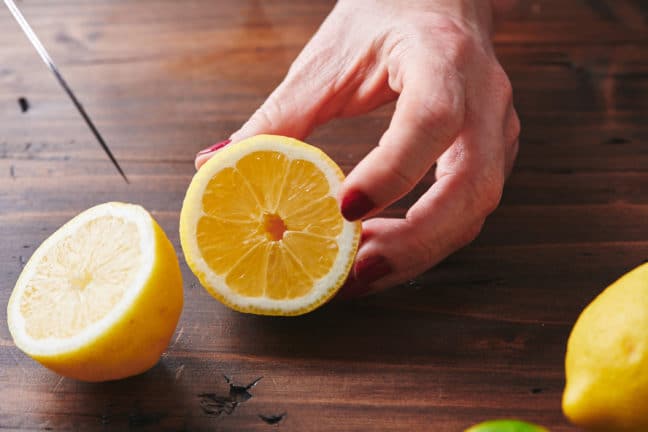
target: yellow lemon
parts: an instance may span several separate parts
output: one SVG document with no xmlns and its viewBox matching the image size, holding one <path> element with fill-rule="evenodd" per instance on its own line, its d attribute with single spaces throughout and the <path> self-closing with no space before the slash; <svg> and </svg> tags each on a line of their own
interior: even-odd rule
<svg viewBox="0 0 648 432">
<path fill-rule="evenodd" d="M 183 204 L 180 221 L 180 237 L 187 263 L 205 288 L 221 302 L 238 311 L 269 315 L 298 315 L 311 311 L 331 298 L 344 282 L 350 270 L 358 245 L 361 223 L 344 221 L 335 198 L 344 175 L 337 165 L 319 149 L 294 139 L 279 136 L 259 135 L 221 149 L 196 173 L 189 187 Z"/>
<path fill-rule="evenodd" d="M 601 293 L 582 313 L 575 324 L 568 341 L 566 357 L 566 383 L 562 403 L 564 413 L 574 423 L 593 431 L 636 432 L 648 432 L 648 264 L 643 264 L 622 277 Z"/>
<path fill-rule="evenodd" d="M 549 432 L 544 427 L 517 420 L 502 419 L 500 420 L 490 420 L 471 427 L 464 432 Z"/>
<path fill-rule="evenodd" d="M 171 338 L 180 315 L 183 303 L 182 278 L 174 249 L 162 230 L 146 210 L 139 206 L 117 203 L 106 203 L 89 209 L 70 220 L 41 244 L 24 267 L 8 303 L 8 325 L 16 345 L 27 354 L 45 366 L 62 375 L 86 381 L 102 381 L 122 378 L 143 372 L 155 364 Z"/>
</svg>

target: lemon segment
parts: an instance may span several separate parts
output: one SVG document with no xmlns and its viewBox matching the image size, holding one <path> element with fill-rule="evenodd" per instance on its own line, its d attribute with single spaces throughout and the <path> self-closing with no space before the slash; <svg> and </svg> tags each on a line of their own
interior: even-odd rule
<svg viewBox="0 0 648 432">
<path fill-rule="evenodd" d="M 272 315 L 296 315 L 308 312 L 328 300 L 344 282 L 352 264 L 359 241 L 360 223 L 344 221 L 335 198 L 344 175 L 337 165 L 319 149 L 290 138 L 267 135 L 260 135 L 223 148 L 196 173 L 187 191 L 180 218 L 180 237 L 186 260 L 205 288 L 220 301 L 238 311 Z"/>
<path fill-rule="evenodd" d="M 23 270 L 12 293 L 7 310 L 9 328 L 17 346 L 27 354 L 47 367 L 63 375 L 85 381 L 102 381 L 122 378 L 143 372 L 155 364 L 166 347 L 179 318 L 183 302 L 181 273 L 173 247 L 162 230 L 146 210 L 138 206 L 119 203 L 107 203 L 89 209 L 72 219 L 53 234 L 35 251 Z"/>
</svg>

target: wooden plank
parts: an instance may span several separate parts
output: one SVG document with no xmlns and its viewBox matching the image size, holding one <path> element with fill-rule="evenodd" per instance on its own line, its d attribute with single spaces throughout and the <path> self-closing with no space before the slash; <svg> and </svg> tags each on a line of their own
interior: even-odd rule
<svg viewBox="0 0 648 432">
<path fill-rule="evenodd" d="M 514 85 L 516 106 L 523 124 L 518 161 L 497 211 L 489 218 L 479 239 L 406 285 L 354 302 L 333 302 L 304 317 L 289 320 L 236 314 L 212 299 L 186 267 L 177 237 L 178 216 L 197 150 L 225 138 L 245 120 L 281 80 L 291 62 L 335 3 L 331 0 L 209 1 L 144 0 L 140 1 L 32 0 L 19 4 L 84 103 L 133 182 L 125 186 L 5 9 L 0 9 L 0 52 L 0 301 L 5 306 L 20 271 L 40 242 L 76 213 L 101 201 L 120 200 L 142 204 L 156 217 L 176 248 L 184 276 L 185 308 L 172 342 L 158 365 L 145 374 L 117 382 L 90 385 L 59 377 L 27 358 L 13 344 L 1 306 L 0 335 L 0 430 L 270 430 L 258 415 L 288 413 L 276 429 L 288 431 L 369 430 L 411 430 L 458 431 L 487 418 L 516 417 L 543 424 L 553 431 L 574 431 L 560 411 L 565 344 L 572 324 L 584 306 L 618 276 L 648 258 L 648 146 L 648 8 L 640 0 L 604 1 L 522 0 L 495 31 L 496 50 Z M 308 139 L 331 155 L 347 173 L 376 144 L 389 122 L 393 103 L 362 118 L 338 120 L 319 129 Z M 223 373 L 243 384 L 263 375 L 250 401 L 240 405 L 233 414 L 215 418 L 202 412 L 198 393 L 228 394 Z M 435 180 L 430 172 L 417 188 L 384 213 L 399 217 Z M 17 102 L 22 96 L 30 102 L 25 113 Z"/>
</svg>

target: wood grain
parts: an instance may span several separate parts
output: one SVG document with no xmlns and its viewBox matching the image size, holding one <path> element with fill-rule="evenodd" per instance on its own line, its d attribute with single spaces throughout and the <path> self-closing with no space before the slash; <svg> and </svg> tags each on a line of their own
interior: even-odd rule
<svg viewBox="0 0 648 432">
<path fill-rule="evenodd" d="M 494 37 L 499 56 L 513 83 L 516 103 L 523 125 L 520 154 L 499 209 L 491 216 L 478 240 L 406 286 L 359 301 L 330 304 L 307 316 L 291 319 L 248 316 L 233 312 L 211 299 L 188 270 L 181 255 L 177 232 L 178 212 L 193 171 L 193 156 L 198 150 L 231 134 L 254 110 L 281 79 L 292 60 L 334 4 L 328 0 L 126 1 L 30 0 L 19 4 L 71 83 L 133 182 L 125 186 L 5 9 L 0 9 L 0 192 L 0 305 L 5 305 L 23 265 L 40 242 L 73 215 L 97 203 L 113 199 L 141 203 L 153 213 L 177 247 L 185 281 L 185 309 L 172 342 L 158 365 L 143 375 L 117 382 L 89 385 L 56 376 L 29 359 L 13 345 L 3 309 L 0 324 L 0 430 L 171 430 L 393 431 L 404 430 L 459 431 L 476 422 L 495 417 L 517 417 L 543 424 L 553 431 L 577 431 L 561 416 L 564 347 L 571 327 L 582 308 L 619 275 L 648 258 L 648 7 L 641 0 L 603 1 L 523 0 L 499 27 Z M 377 141 L 394 107 L 388 106 L 364 117 L 335 121 L 315 132 L 309 140 L 325 149 L 348 172 Z M 231 415 L 209 416 L 201 411 L 199 393 L 229 394 L 223 373 L 242 385 L 262 376 L 249 401 L 239 405 Z M 432 183 L 430 177 L 385 213 L 398 216 Z M 287 414 L 277 426 L 268 425 L 258 416 Z M 17 101 L 24 96 L 31 108 L 23 114 Z"/>
</svg>

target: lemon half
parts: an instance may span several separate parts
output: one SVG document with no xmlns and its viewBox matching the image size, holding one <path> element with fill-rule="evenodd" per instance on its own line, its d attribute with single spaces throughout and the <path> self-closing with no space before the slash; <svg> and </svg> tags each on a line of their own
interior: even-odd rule
<svg viewBox="0 0 648 432">
<path fill-rule="evenodd" d="M 173 247 L 162 230 L 146 210 L 139 206 L 119 203 L 106 203 L 89 209 L 75 217 L 50 236 L 34 253 L 21 273 L 8 303 L 8 325 L 16 345 L 27 354 L 45 366 L 65 376 L 87 381 L 102 381 L 122 378 L 143 372 L 155 364 L 166 347 L 179 319 L 183 303 L 182 279 L 178 262 Z"/>
<path fill-rule="evenodd" d="M 196 173 L 189 187 L 183 204 L 180 221 L 180 237 L 187 263 L 205 288 L 221 302 L 238 311 L 269 315 L 298 315 L 311 311 L 331 298 L 344 282 L 349 272 L 357 250 L 361 227 L 360 222 L 348 222 L 341 215 L 336 197 L 345 175 L 327 155 L 317 148 L 291 138 L 268 135 L 259 135 L 221 149 Z"/>
</svg>

